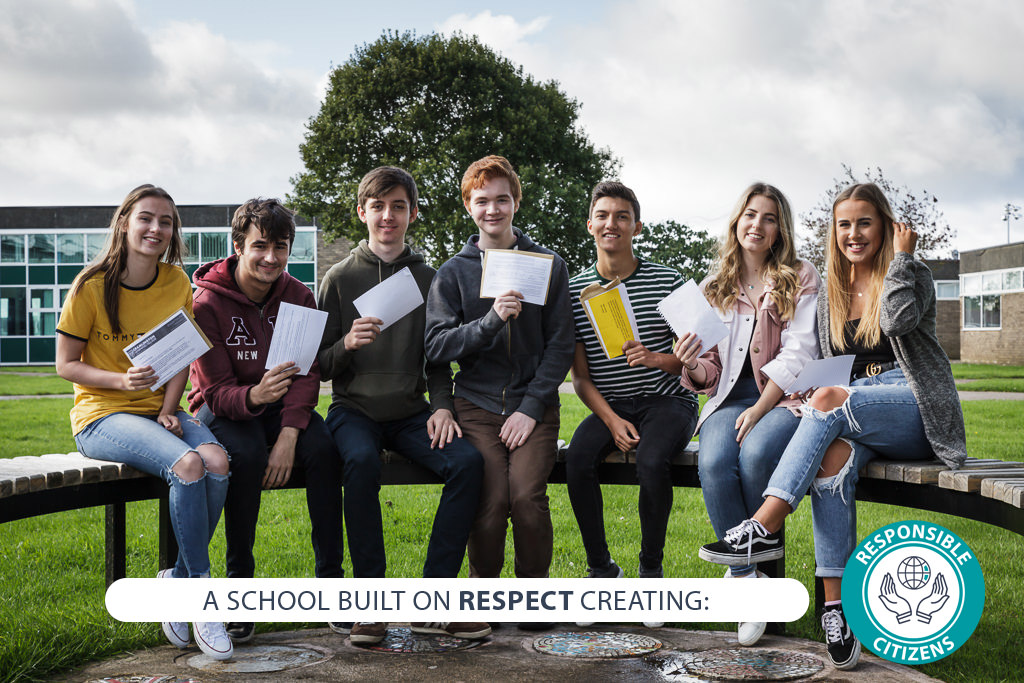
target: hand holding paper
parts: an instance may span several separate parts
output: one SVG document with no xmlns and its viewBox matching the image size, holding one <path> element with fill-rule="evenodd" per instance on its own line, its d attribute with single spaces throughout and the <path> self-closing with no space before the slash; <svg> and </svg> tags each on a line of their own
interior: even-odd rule
<svg viewBox="0 0 1024 683">
<path fill-rule="evenodd" d="M 658 311 L 669 324 L 676 336 L 681 338 L 688 332 L 693 332 L 698 337 L 705 353 L 729 335 L 729 330 L 709 303 L 696 283 L 691 279 L 670 294 L 658 304 Z"/>
<path fill-rule="evenodd" d="M 182 307 L 134 342 L 124 348 L 124 353 L 133 364 L 125 376 L 126 389 L 133 390 L 148 388 L 152 391 L 156 391 L 209 349 L 211 344 L 186 310 Z"/>
<path fill-rule="evenodd" d="M 552 255 L 518 250 L 487 249 L 484 256 L 480 295 L 483 298 L 497 297 L 514 290 L 520 294 L 524 302 L 540 305 L 545 305 L 554 260 Z"/>
<path fill-rule="evenodd" d="M 424 303 L 422 294 L 409 268 L 405 267 L 364 293 L 352 302 L 362 318 L 372 318 L 377 319 L 378 332 L 387 328 Z"/>
<path fill-rule="evenodd" d="M 292 362 L 299 367 L 299 375 L 306 375 L 316 357 L 327 320 L 327 313 L 316 309 L 282 302 L 278 311 L 265 368 L 273 368 L 283 363 Z"/>
</svg>

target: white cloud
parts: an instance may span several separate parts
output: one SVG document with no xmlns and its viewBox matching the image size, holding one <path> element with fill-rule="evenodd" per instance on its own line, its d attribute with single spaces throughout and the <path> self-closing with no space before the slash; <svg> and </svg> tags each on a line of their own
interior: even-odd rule
<svg viewBox="0 0 1024 683">
<path fill-rule="evenodd" d="M 436 25 L 436 29 L 440 34 L 450 35 L 457 32 L 476 36 L 483 42 L 513 61 L 522 62 L 536 46 L 528 38 L 540 36 L 551 19 L 547 16 L 537 17 L 524 24 L 509 15 L 494 15 L 488 10 L 471 16 L 464 13 L 456 14 Z"/>
<path fill-rule="evenodd" d="M 650 219 L 674 218 L 716 231 L 745 184 L 757 178 L 778 184 L 790 197 L 798 212 L 808 210 L 846 162 L 856 170 L 877 166 L 898 183 L 935 192 L 965 244 L 975 246 L 999 228 L 988 217 L 969 220 L 969 207 L 1022 199 L 1024 172 L 1024 80 L 1014 73 L 1024 61 L 1024 5 L 987 0 L 969 4 L 954 1 L 882 3 L 864 0 L 711 3 L 700 0 L 636 0 L 610 5 L 606 15 L 586 17 L 554 42 L 543 38 L 561 27 L 549 26 L 543 35 L 530 29 L 535 20 L 516 21 L 485 14 L 453 17 L 442 26 L 457 26 L 522 61 L 526 71 L 542 78 L 557 78 L 565 92 L 582 102 L 581 121 L 594 143 L 609 147 L 624 160 L 623 179 L 635 186 Z"/>
<path fill-rule="evenodd" d="M 237 45 L 198 22 L 172 22 L 148 31 L 137 24 L 131 6 L 116 0 L 40 0 L 16 4 L 16 10 L 0 22 L 0 61 L 0 77 L 13 88 L 4 88 L 0 101 L 4 122 L 0 130 L 0 204 L 52 203 L 55 195 L 65 204 L 117 203 L 124 192 L 141 182 L 160 182 L 182 203 L 231 202 L 259 194 L 282 194 L 289 189 L 288 177 L 301 169 L 298 151 L 306 119 L 315 111 L 318 99 L 316 75 L 273 72 L 250 55 L 254 45 Z M 275 50 L 273 44 L 262 43 L 260 56 Z"/>
</svg>

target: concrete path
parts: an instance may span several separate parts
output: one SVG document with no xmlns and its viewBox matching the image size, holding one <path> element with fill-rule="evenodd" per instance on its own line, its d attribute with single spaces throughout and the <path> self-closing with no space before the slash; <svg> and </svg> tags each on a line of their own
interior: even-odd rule
<svg viewBox="0 0 1024 683">
<path fill-rule="evenodd" d="M 347 639 L 324 628 L 257 635 L 250 644 L 237 647 L 234 662 L 212 663 L 193 646 L 183 651 L 169 645 L 136 652 L 121 658 L 95 663 L 50 680 L 92 682 L 102 678 L 164 675 L 199 683 L 257 681 L 291 682 L 344 681 L 455 681 L 491 683 L 506 681 L 549 681 L 590 683 L 620 681 L 695 683 L 708 680 L 695 678 L 684 664 L 700 653 L 710 650 L 737 650 L 735 633 L 670 629 L 655 629 L 626 625 L 600 625 L 583 629 L 576 627 L 571 630 L 628 633 L 650 636 L 663 642 L 661 650 L 641 658 L 599 659 L 572 658 L 539 653 L 533 646 L 535 639 L 544 634 L 527 633 L 514 628 L 500 628 L 479 647 L 443 653 L 400 654 L 367 650 L 350 645 Z M 809 654 L 821 661 L 822 669 L 800 681 L 832 681 L 885 683 L 935 681 L 914 669 L 884 661 L 864 651 L 856 670 L 841 673 L 831 666 L 822 643 L 779 636 L 765 636 L 755 648 L 739 648 L 742 658 L 770 651 Z M 267 672 L 266 667 L 287 651 L 304 657 L 296 668 Z M 558 632 L 570 630 L 567 624 L 552 630 Z M 262 665 L 264 673 L 253 670 Z"/>
</svg>

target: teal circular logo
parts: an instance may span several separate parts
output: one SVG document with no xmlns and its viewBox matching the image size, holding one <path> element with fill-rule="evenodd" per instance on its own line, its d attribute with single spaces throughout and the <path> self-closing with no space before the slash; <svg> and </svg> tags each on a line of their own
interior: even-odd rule
<svg viewBox="0 0 1024 683">
<path fill-rule="evenodd" d="M 900 664 L 917 665 L 942 659 L 958 649 L 973 633 L 980 619 L 984 603 L 985 590 L 983 572 L 971 548 L 958 536 L 941 525 L 921 521 L 911 520 L 891 524 L 874 531 L 857 546 L 847 563 L 842 581 L 843 610 L 851 629 L 861 643 L 878 656 Z"/>
</svg>

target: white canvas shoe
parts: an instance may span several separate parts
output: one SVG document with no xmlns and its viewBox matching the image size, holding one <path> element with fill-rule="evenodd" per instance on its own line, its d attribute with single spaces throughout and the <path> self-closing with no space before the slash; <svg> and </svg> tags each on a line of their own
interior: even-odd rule
<svg viewBox="0 0 1024 683">
<path fill-rule="evenodd" d="M 190 634 L 188 622 L 161 622 L 161 628 L 163 633 L 169 642 L 180 649 L 184 649 L 188 647 L 190 640 Z M 173 569 L 164 569 L 157 573 L 157 578 L 173 578 L 172 573 Z"/>
<path fill-rule="evenodd" d="M 213 659 L 220 661 L 230 659 L 233 654 L 233 643 L 226 631 L 223 622 L 194 622 L 193 627 L 195 639 L 201 650 Z"/>
</svg>

